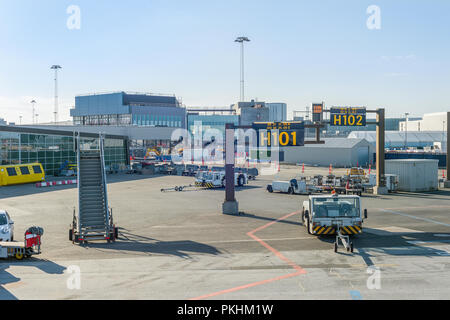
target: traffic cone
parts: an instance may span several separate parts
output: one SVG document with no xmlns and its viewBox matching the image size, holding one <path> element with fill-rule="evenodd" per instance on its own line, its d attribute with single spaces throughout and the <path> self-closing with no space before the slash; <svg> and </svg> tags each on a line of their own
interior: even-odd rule
<svg viewBox="0 0 450 320">
<path fill-rule="evenodd" d="M 281 172 L 281 166 L 279 161 L 278 164 L 278 172 Z"/>
<path fill-rule="evenodd" d="M 332 170 L 332 164 L 330 164 L 329 172 L 330 176 L 332 173 L 333 168 Z"/>
<path fill-rule="evenodd" d="M 369 168 L 369 176 L 371 173 L 371 169 L 372 167 L 370 163 Z"/>
<path fill-rule="evenodd" d="M 446 179 L 444 178 L 446 178 L 445 174 L 445 170 L 442 170 L 442 178 Z"/>
<path fill-rule="evenodd" d="M 305 165 L 303 162 L 302 168 L 302 172 L 304 175 L 305 171 Z"/>
</svg>

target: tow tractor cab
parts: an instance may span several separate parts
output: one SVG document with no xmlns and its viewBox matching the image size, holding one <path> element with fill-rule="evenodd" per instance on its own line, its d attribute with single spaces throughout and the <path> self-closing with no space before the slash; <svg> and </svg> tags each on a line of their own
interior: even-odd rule
<svg viewBox="0 0 450 320">
<path fill-rule="evenodd" d="M 196 176 L 195 181 L 195 185 L 200 187 L 215 188 L 225 187 L 226 182 L 225 179 L 225 171 L 199 171 Z M 236 171 L 234 180 L 235 186 L 243 186 L 248 184 L 248 178 L 247 174 L 243 173 L 237 173 Z"/>
<path fill-rule="evenodd" d="M 303 223 L 307 229 L 309 234 L 318 235 L 331 235 L 338 234 L 338 228 L 341 235 L 356 235 L 362 233 L 362 226 L 364 219 L 367 219 L 367 210 L 362 210 L 361 201 L 361 197 L 354 195 L 336 195 L 318 196 L 310 196 L 308 200 L 303 203 L 302 218 Z"/>
</svg>

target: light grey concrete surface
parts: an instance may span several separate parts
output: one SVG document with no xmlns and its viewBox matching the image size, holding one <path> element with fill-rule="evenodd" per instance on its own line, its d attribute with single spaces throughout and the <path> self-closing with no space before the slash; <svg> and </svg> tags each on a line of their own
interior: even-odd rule
<svg viewBox="0 0 450 320">
<path fill-rule="evenodd" d="M 0 188 L 0 208 L 8 210 L 15 221 L 15 238 L 19 238 L 28 227 L 35 225 L 44 227 L 42 255 L 26 261 L 0 260 L 0 299 L 183 299 L 202 298 L 231 300 L 240 299 L 450 299 L 450 190 L 420 194 L 401 193 L 378 196 L 370 195 L 363 196 L 363 205 L 370 212 L 363 234 L 355 238 L 355 254 L 333 251 L 333 238 L 318 238 L 307 234 L 300 221 L 300 215 L 296 214 L 306 196 L 267 193 L 265 187 L 273 179 L 289 179 L 301 172 L 301 167 L 283 167 L 277 176 L 260 177 L 247 187 L 238 189 L 236 195 L 242 215 L 238 216 L 222 215 L 224 190 L 210 190 L 160 193 L 160 188 L 191 184 L 194 178 L 187 177 L 109 176 L 109 198 L 116 222 L 120 228 L 120 240 L 114 244 L 92 243 L 83 246 L 73 245 L 68 239 L 68 232 L 77 198 L 77 190 L 73 187 L 62 187 L 39 189 L 31 185 Z M 366 282 L 374 284 L 370 268 L 379 268 L 381 287 L 369 289 Z M 306 167 L 306 174 L 327 173 L 328 169 Z M 80 289 L 68 289 L 76 283 L 74 270 L 80 270 Z"/>
</svg>

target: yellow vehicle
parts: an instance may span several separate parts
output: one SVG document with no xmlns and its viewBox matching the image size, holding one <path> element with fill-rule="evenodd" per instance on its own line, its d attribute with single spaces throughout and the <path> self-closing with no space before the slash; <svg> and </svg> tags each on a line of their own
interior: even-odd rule
<svg viewBox="0 0 450 320">
<path fill-rule="evenodd" d="M 45 173 L 43 168 L 40 163 L 35 163 L 31 164 L 11 165 L 4 166 L 0 166 L 0 186 L 6 186 L 11 185 L 32 183 L 45 181 Z"/>
<path fill-rule="evenodd" d="M 157 156 L 161 156 L 161 152 L 156 148 L 149 148 L 148 147 L 147 152 L 145 156 L 145 159 L 148 159 L 153 158 Z"/>
<path fill-rule="evenodd" d="M 363 168 L 354 167 L 352 168 L 351 169 L 349 175 L 352 176 L 360 176 L 364 177 L 365 176 L 365 172 Z"/>
</svg>

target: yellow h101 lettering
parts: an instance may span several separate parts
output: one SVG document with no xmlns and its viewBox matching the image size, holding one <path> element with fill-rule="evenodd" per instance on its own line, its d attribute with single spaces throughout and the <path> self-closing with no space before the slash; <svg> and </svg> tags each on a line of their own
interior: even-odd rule
<svg viewBox="0 0 450 320">
<path fill-rule="evenodd" d="M 267 141 L 267 146 L 270 146 L 271 144 L 271 138 L 270 131 L 260 131 L 260 146 L 264 147 L 266 144 Z"/>
</svg>

